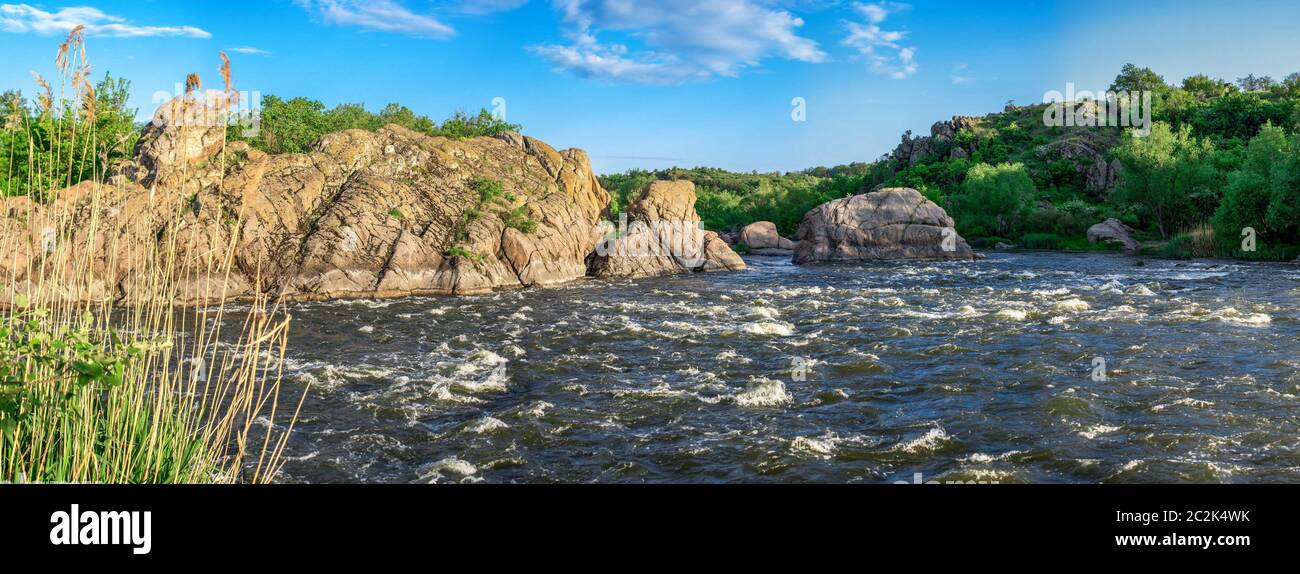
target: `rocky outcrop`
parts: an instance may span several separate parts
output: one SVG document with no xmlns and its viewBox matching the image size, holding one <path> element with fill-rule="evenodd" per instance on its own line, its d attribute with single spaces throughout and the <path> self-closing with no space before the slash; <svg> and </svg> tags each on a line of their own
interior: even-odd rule
<svg viewBox="0 0 1300 574">
<path fill-rule="evenodd" d="M 938 122 L 931 127 L 929 136 L 914 137 L 911 131 L 905 133 L 900 144 L 888 157 L 905 166 L 914 166 L 933 155 L 944 153 L 946 158 L 951 159 L 967 158 L 975 150 L 963 148 L 955 142 L 958 133 L 972 130 L 980 124 L 981 119 L 964 116 L 954 116 L 951 120 Z"/>
<path fill-rule="evenodd" d="M 1065 160 L 1074 166 L 1086 191 L 1095 197 L 1100 197 L 1117 185 L 1122 175 L 1120 161 L 1107 158 L 1108 151 L 1119 143 L 1120 131 L 1081 126 L 1059 128 L 1052 133 L 1055 140 L 1032 149 L 1033 153 L 1045 161 Z M 951 120 L 934 123 L 928 136 L 914 136 L 911 131 L 906 132 L 898 146 L 882 159 L 894 161 L 896 171 L 925 162 L 972 158 L 981 147 L 980 127 L 985 125 L 985 132 L 1007 120 L 994 114 L 981 118 L 954 116 Z M 1097 113 L 1095 102 L 1079 102 L 1073 109 L 1084 115 Z M 1045 108 L 1007 106 L 1003 113 L 1020 113 Z M 958 137 L 965 132 L 969 137 Z"/>
<path fill-rule="evenodd" d="M 1126 252 L 1131 254 L 1139 251 L 1141 245 L 1132 237 L 1133 229 L 1116 219 L 1112 218 L 1089 228 L 1087 232 L 1088 241 L 1094 244 L 1102 242 L 1121 244 Z"/>
<path fill-rule="evenodd" d="M 746 264 L 717 233 L 703 230 L 694 206 L 696 201 L 695 185 L 688 181 L 656 181 L 651 183 L 629 207 L 618 229 L 610 229 L 606 239 L 598 247 L 589 264 L 590 276 L 604 278 L 635 278 L 701 271 L 744 270 Z"/>
<path fill-rule="evenodd" d="M 780 235 L 774 222 L 760 221 L 751 224 L 743 228 L 739 233 L 737 240 L 739 244 L 746 246 L 751 254 L 770 256 L 791 256 L 796 246 L 794 242 Z"/>
<path fill-rule="evenodd" d="M 31 291 L 62 269 L 87 271 L 94 278 L 84 290 L 59 296 L 79 300 L 139 300 L 159 296 L 141 271 L 150 258 L 172 259 L 179 284 L 175 298 L 185 303 L 267 294 L 303 299 L 480 293 L 495 289 L 554 285 L 586 277 L 588 260 L 606 231 L 600 224 L 610 202 L 581 150 L 557 151 L 539 140 L 514 134 L 458 140 L 429 136 L 392 125 L 374 132 L 356 130 L 326 135 L 307 153 L 269 156 L 241 144 L 219 145 L 199 127 L 166 122 L 169 112 L 159 111 L 164 123 L 148 128 L 139 146 L 140 156 L 108 184 L 84 183 L 58 193 L 55 202 L 43 206 L 19 197 L 0 200 L 0 244 L 11 246 L 0 260 L 0 271 L 19 291 Z M 706 268 L 736 266 L 713 243 L 705 241 Z M 653 196 L 641 208 L 651 215 Z"/>
<path fill-rule="evenodd" d="M 914 259 L 929 260 L 968 260 L 977 258 L 971 248 L 955 231 L 954 222 L 941 207 L 927 200 L 916 190 L 905 188 L 892 188 L 831 201 L 812 210 L 805 217 L 798 234 L 799 243 L 794 255 L 794 263 L 835 262 Z"/>
<path fill-rule="evenodd" d="M 1058 158 L 1071 162 L 1083 177 L 1086 191 L 1095 196 L 1100 196 L 1117 185 L 1122 175 L 1122 164 L 1118 159 L 1107 160 L 1106 145 L 1089 139 L 1081 135 L 1071 137 L 1039 147 L 1034 152 L 1044 159 Z"/>
<path fill-rule="evenodd" d="M 130 165 L 128 177 L 145 187 L 175 188 L 185 184 L 210 184 L 215 182 L 199 177 L 207 161 L 220 153 L 226 138 L 225 120 L 228 114 L 220 101 L 210 101 L 187 96 L 180 96 L 158 107 L 151 122 L 146 125 L 136 146 L 134 163 Z"/>
</svg>

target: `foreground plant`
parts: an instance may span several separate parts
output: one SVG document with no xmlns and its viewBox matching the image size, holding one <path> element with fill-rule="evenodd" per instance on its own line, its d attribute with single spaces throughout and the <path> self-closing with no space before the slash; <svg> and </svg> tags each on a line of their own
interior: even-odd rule
<svg viewBox="0 0 1300 574">
<path fill-rule="evenodd" d="M 203 280 L 222 286 L 229 278 L 242 220 L 242 211 L 230 220 L 231 233 L 202 261 L 186 257 L 181 244 L 195 241 L 196 230 L 181 225 L 184 202 L 156 203 L 165 230 L 155 244 L 122 246 L 120 237 L 100 228 L 98 216 L 75 218 L 72 212 L 87 202 L 61 201 L 61 194 L 85 194 L 92 214 L 98 213 L 101 199 L 122 191 L 104 182 L 108 166 L 98 167 L 77 191 L 48 185 L 44 182 L 76 183 L 81 161 L 52 149 L 43 161 L 61 173 L 28 182 L 30 197 L 0 201 L 0 222 L 32 231 L 8 234 L 0 253 L 36 252 L 42 256 L 0 278 L 0 482 L 206 483 L 211 482 L 269 482 L 275 477 L 302 398 L 291 408 L 281 405 L 281 373 L 290 320 L 268 297 L 257 297 L 239 317 L 227 313 L 226 298 L 183 309 L 182 284 Z M 94 113 L 96 99 L 92 89 L 78 89 L 74 101 L 47 109 L 49 123 L 70 122 L 69 115 Z M 80 27 L 72 31 L 56 59 L 62 73 L 88 69 Z M 129 301 L 103 295 L 103 268 L 131 270 L 120 292 L 133 294 Z M 65 240 L 64 230 L 73 221 L 83 227 L 83 241 Z M 70 137 L 97 139 L 93 121 Z M 221 67 L 230 99 L 229 63 Z M 84 73 L 74 72 L 72 85 L 84 84 Z M 223 327 L 227 321 L 243 325 L 233 333 Z M 187 91 L 183 105 L 194 95 Z"/>
</svg>

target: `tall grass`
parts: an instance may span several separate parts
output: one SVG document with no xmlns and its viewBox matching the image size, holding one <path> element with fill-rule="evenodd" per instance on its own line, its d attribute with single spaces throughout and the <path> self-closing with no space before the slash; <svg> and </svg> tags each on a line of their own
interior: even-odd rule
<svg viewBox="0 0 1300 574">
<path fill-rule="evenodd" d="M 157 241 L 132 244 L 100 218 L 105 199 L 126 190 L 103 182 L 106 174 L 96 170 L 91 181 L 74 190 L 43 189 L 27 198 L 0 199 L 0 266 L 0 336 L 0 482 L 209 483 L 268 482 L 276 478 L 286 443 L 302 403 L 281 404 L 281 375 L 291 319 L 269 297 L 258 297 L 236 313 L 224 294 L 218 299 L 183 308 L 183 285 L 230 279 L 243 210 L 227 239 L 203 238 L 215 243 L 212 251 L 195 257 L 181 246 L 197 244 L 200 225 L 180 226 L 186 202 L 149 199 L 154 216 L 171 230 Z M 73 87 L 74 98 L 42 98 L 40 120 L 54 126 L 72 124 L 71 137 L 94 139 L 94 96 L 84 81 L 85 41 L 78 27 L 60 47 L 56 63 L 64 84 Z M 80 158 L 57 157 L 52 145 L 45 164 L 67 170 L 67 177 L 53 178 L 71 185 Z M 131 294 L 129 299 L 99 295 L 115 269 L 128 269 L 119 292 Z M 222 74 L 229 88 L 229 65 L 223 54 Z M 126 225 L 155 225 L 158 221 L 135 221 Z M 195 75 L 186 84 L 199 85 Z"/>
</svg>

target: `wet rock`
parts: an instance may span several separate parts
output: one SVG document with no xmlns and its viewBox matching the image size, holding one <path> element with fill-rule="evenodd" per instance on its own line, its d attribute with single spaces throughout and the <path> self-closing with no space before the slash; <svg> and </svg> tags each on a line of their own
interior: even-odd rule
<svg viewBox="0 0 1300 574">
<path fill-rule="evenodd" d="M 832 201 L 815 208 L 806 215 L 798 233 L 799 243 L 794 255 L 795 263 L 912 259 L 931 260 L 969 260 L 977 258 L 967 243 L 955 231 L 954 222 L 942 208 L 926 199 L 918 191 L 908 188 L 891 188 Z"/>
<path fill-rule="evenodd" d="M 796 246 L 794 242 L 779 235 L 776 225 L 771 222 L 761 221 L 746 226 L 740 231 L 739 242 L 749 248 L 751 253 L 758 254 L 773 254 L 774 251 L 781 254 L 790 255 Z"/>
<path fill-rule="evenodd" d="M 1090 228 L 1087 233 L 1088 242 L 1095 244 L 1100 242 L 1117 243 L 1123 245 L 1125 251 L 1130 254 L 1135 253 L 1140 249 L 1140 244 L 1132 238 L 1133 229 L 1118 220 L 1111 218 Z"/>
<path fill-rule="evenodd" d="M 743 270 L 745 263 L 718 234 L 703 230 L 695 208 L 696 196 L 694 183 L 687 181 L 655 181 L 650 184 L 628 208 L 626 229 L 613 233 L 598 247 L 590 262 L 589 269 L 590 276 L 604 278 L 635 278 L 701 271 Z"/>
</svg>

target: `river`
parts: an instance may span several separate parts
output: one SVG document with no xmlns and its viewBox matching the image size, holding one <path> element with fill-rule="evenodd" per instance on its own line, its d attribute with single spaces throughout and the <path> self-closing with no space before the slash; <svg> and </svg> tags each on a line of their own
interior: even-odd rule
<svg viewBox="0 0 1300 574">
<path fill-rule="evenodd" d="M 284 482 L 608 482 L 612 483 L 751 482 L 1298 482 L 1300 473 L 1300 266 L 1132 259 L 1112 254 L 996 253 L 970 264 L 918 262 L 799 267 L 782 260 L 749 257 L 750 271 L 625 281 L 589 281 L 552 289 L 502 292 L 486 296 L 298 304 L 293 307 L 294 327 L 285 380 L 291 396 L 311 387 L 280 478 Z"/>
</svg>

